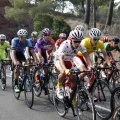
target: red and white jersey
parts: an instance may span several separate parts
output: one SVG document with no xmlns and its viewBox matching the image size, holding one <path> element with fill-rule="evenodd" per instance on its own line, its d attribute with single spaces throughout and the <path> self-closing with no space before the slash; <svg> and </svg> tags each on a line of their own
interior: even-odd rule
<svg viewBox="0 0 120 120">
<path fill-rule="evenodd" d="M 78 48 L 73 50 L 71 47 L 71 41 L 69 40 L 64 40 L 66 41 L 62 42 L 58 50 L 58 55 L 63 55 L 64 56 L 63 60 L 64 58 L 64 61 L 72 61 L 73 58 L 77 53 L 79 50 L 82 54 L 83 53 L 87 52 L 84 46 L 80 44 L 79 44 Z"/>
<path fill-rule="evenodd" d="M 64 41 L 60 41 L 60 39 L 59 39 L 55 42 L 55 46 L 56 48 L 60 46 L 60 44 Z"/>
</svg>

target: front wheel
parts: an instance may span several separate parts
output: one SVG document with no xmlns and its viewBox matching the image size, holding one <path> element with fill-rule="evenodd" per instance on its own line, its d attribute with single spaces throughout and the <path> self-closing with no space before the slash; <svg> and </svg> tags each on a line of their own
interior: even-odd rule
<svg viewBox="0 0 120 120">
<path fill-rule="evenodd" d="M 112 116 L 112 120 L 120 120 L 120 106 L 116 107 L 116 109 L 114 111 L 114 112 Z"/>
<path fill-rule="evenodd" d="M 6 86 L 6 70 L 4 66 L 2 66 L 1 73 L 1 79 L 2 85 L 2 89 L 5 90 Z"/>
<path fill-rule="evenodd" d="M 76 107 L 77 111 L 76 109 L 77 115 L 77 119 L 80 120 L 96 120 L 96 114 L 93 102 L 93 100 L 92 100 L 90 95 L 88 91 L 84 88 L 80 89 L 82 90 L 77 90 L 76 97 Z"/>
<path fill-rule="evenodd" d="M 27 75 L 24 79 L 24 91 L 25 97 L 25 101 L 29 108 L 31 108 L 33 106 L 34 100 L 34 94 L 33 87 L 33 83 L 29 78 Z"/>
</svg>

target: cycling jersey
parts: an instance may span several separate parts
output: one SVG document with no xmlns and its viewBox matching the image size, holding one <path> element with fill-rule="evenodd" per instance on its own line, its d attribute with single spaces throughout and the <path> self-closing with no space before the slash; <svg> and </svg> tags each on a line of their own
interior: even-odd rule
<svg viewBox="0 0 120 120">
<path fill-rule="evenodd" d="M 0 44 L 0 59 L 5 60 L 6 58 L 5 50 L 10 50 L 10 46 L 8 41 L 5 41 L 3 45 Z"/>
<path fill-rule="evenodd" d="M 35 47 L 34 51 L 37 53 L 39 48 L 40 49 L 42 50 L 40 51 L 46 53 L 46 50 L 52 50 L 53 48 L 50 41 L 48 40 L 43 39 L 45 38 L 41 38 L 37 40 L 37 44 L 36 42 L 34 49 Z"/>
<path fill-rule="evenodd" d="M 86 38 L 84 39 L 83 39 L 81 43 L 86 49 L 88 53 L 89 54 L 90 54 L 98 50 L 98 49 L 105 50 L 103 42 L 100 40 L 99 40 L 95 46 L 92 45 L 90 39 L 91 38 Z M 76 54 L 79 56 L 82 56 L 82 53 L 80 51 Z"/>
<path fill-rule="evenodd" d="M 55 43 L 55 46 L 56 48 L 60 46 L 60 45 L 63 41 L 62 42 L 59 38 Z"/>
<path fill-rule="evenodd" d="M 16 50 L 16 52 L 24 52 L 24 49 L 27 47 L 29 47 L 30 50 L 33 49 L 32 44 L 26 39 L 27 40 L 23 43 L 20 43 L 19 38 L 17 37 L 15 38 L 13 38 L 12 41 L 11 46 L 11 50 Z"/>
<path fill-rule="evenodd" d="M 120 47 L 119 46 L 111 47 L 111 43 L 110 42 L 106 42 L 105 44 L 104 42 L 104 46 L 106 51 L 110 51 L 115 50 L 120 51 Z"/>
<path fill-rule="evenodd" d="M 66 41 L 62 42 L 58 50 L 58 55 L 64 55 L 64 56 L 63 60 L 66 61 L 72 61 L 73 57 L 77 54 L 78 51 L 82 51 L 80 52 L 83 53 L 87 52 L 84 46 L 80 44 L 77 49 L 74 49 L 74 51 L 71 47 L 71 41 L 69 40 L 64 40 Z"/>
<path fill-rule="evenodd" d="M 10 50 L 10 46 L 8 41 L 5 41 L 3 45 L 0 44 L 0 53 L 3 52 L 1 53 L 5 53 L 6 48 L 8 50 Z"/>
<path fill-rule="evenodd" d="M 37 42 L 33 42 L 32 38 L 28 38 L 30 39 L 26 39 L 32 44 L 32 47 L 34 47 L 36 43 Z"/>
</svg>

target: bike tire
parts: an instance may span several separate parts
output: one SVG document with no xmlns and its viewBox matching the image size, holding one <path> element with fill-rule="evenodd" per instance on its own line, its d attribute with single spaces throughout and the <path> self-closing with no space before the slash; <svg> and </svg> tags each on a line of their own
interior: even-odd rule
<svg viewBox="0 0 120 120">
<path fill-rule="evenodd" d="M 24 89 L 25 101 L 28 107 L 31 108 L 32 108 L 34 101 L 34 97 L 33 84 L 31 80 L 30 80 L 28 76 L 27 75 L 24 79 Z"/>
<path fill-rule="evenodd" d="M 50 73 L 48 78 L 49 78 L 47 85 L 48 91 L 48 98 L 53 105 L 54 103 L 54 98 L 55 88 L 57 84 L 57 81 L 55 76 L 53 75 L 55 74 Z"/>
<path fill-rule="evenodd" d="M 93 99 L 96 98 L 98 99 L 95 101 L 94 102 L 96 113 L 100 119 L 101 118 L 103 120 L 108 120 L 112 115 L 111 99 L 112 91 L 109 86 L 105 81 L 101 80 L 98 81 L 100 82 L 96 82 L 92 90 L 92 95 Z"/>
<path fill-rule="evenodd" d="M 117 107 L 116 107 L 113 113 L 112 118 L 111 120 L 120 120 L 120 106 L 119 106 Z"/>
<path fill-rule="evenodd" d="M 89 93 L 85 88 L 81 88 L 83 89 L 77 90 L 76 97 L 76 107 L 77 119 L 80 120 L 96 120 L 96 114 L 93 101 L 90 94 Z"/>
</svg>

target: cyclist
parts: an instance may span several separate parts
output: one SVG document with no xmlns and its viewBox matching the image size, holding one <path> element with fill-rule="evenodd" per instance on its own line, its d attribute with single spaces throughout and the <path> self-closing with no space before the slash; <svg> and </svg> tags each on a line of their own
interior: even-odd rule
<svg viewBox="0 0 120 120">
<path fill-rule="evenodd" d="M 78 25 L 73 29 L 75 30 L 79 30 L 83 32 L 84 32 L 84 27 L 82 25 Z"/>
<path fill-rule="evenodd" d="M 18 66 L 17 66 L 15 67 L 14 76 L 15 88 L 14 86 L 15 92 L 20 92 L 20 89 L 19 91 L 17 84 L 18 86 L 19 67 L 19 64 L 20 65 L 22 64 L 23 66 L 26 62 L 26 59 L 24 54 L 25 52 L 25 48 L 28 47 L 29 47 L 29 49 L 33 57 L 35 62 L 37 62 L 37 58 L 34 52 L 34 50 L 30 42 L 26 39 L 28 34 L 27 30 L 23 29 L 19 29 L 17 33 L 18 37 L 13 38 L 11 44 L 11 50 L 10 52 L 12 61 L 14 65 L 18 65 Z"/>
<path fill-rule="evenodd" d="M 110 42 L 108 42 L 104 43 L 104 46 L 107 53 L 111 62 L 114 62 L 114 58 L 111 52 L 111 51 L 115 50 L 120 52 L 120 47 L 118 46 L 120 41 L 119 37 L 115 36 L 114 35 Z M 106 67 L 107 65 L 107 64 L 105 60 L 103 64 L 103 67 Z M 106 75 L 104 71 L 102 73 L 103 78 L 104 77 L 106 77 Z M 108 73 L 108 75 L 112 72 L 109 70 Z M 102 56 L 103 60 L 104 60 L 104 56 L 100 54 Z"/>
<path fill-rule="evenodd" d="M 63 99 L 63 94 L 62 94 L 63 92 L 62 87 L 62 83 L 66 75 L 70 75 L 70 70 L 73 66 L 74 69 L 73 57 L 75 57 L 76 53 L 79 51 L 81 51 L 87 62 L 90 67 L 92 66 L 92 64 L 88 54 L 87 53 L 87 52 L 84 46 L 80 44 L 83 38 L 83 32 L 79 30 L 72 30 L 69 35 L 69 38 L 71 38 L 71 40 L 66 40 L 63 42 L 62 43 L 59 48 L 58 51 L 58 57 L 55 57 L 59 59 L 56 59 L 55 64 L 56 67 L 60 73 L 58 76 L 58 81 L 57 85 L 56 92 L 58 98 Z M 74 81 L 72 80 L 70 80 L 71 84 L 71 91 L 74 87 Z M 82 63 L 80 60 L 81 65 L 82 67 Z"/>
<path fill-rule="evenodd" d="M 35 31 L 34 30 L 31 34 L 31 38 L 27 39 L 32 45 L 33 49 L 37 41 L 38 33 Z M 32 62 L 31 60 L 31 56 L 33 58 L 31 53 L 28 46 L 27 48 L 26 46 L 25 56 L 28 61 L 28 62 Z M 28 53 L 30 54 L 27 54 Z"/>
<path fill-rule="evenodd" d="M 101 36 L 101 31 L 97 28 L 91 28 L 89 31 L 89 37 L 82 40 L 81 44 L 85 47 L 89 55 L 92 53 L 96 52 L 96 50 L 97 52 L 99 48 L 100 49 L 104 56 L 105 61 L 106 61 L 109 66 L 111 65 L 109 58 L 105 50 L 103 42 L 100 40 Z M 78 58 L 76 59 L 75 60 L 76 64 L 77 62 L 76 66 L 79 66 L 80 61 L 83 60 L 83 56 L 81 52 L 79 51 L 76 56 Z M 88 86 L 90 86 L 92 82 L 92 79 L 91 79 L 88 84 Z M 86 64 L 84 64 L 84 67 L 86 67 Z M 81 69 L 80 66 L 79 69 Z"/>
<path fill-rule="evenodd" d="M 6 40 L 6 35 L 2 34 L 0 34 L 0 60 L 6 60 L 7 58 L 10 59 L 10 51 L 9 53 L 10 49 L 10 46 L 8 42 Z M 2 89 L 4 89 L 5 85 L 4 78 L 1 79 L 2 85 Z M 6 49 L 7 51 L 7 56 L 6 53 Z"/>
<path fill-rule="evenodd" d="M 52 49 L 53 51 L 55 47 L 54 46 L 53 38 L 52 40 L 50 36 L 51 34 L 51 30 L 50 32 L 49 28 L 44 28 L 42 31 L 42 38 L 38 39 L 36 45 L 35 46 L 35 50 L 34 50 L 40 63 L 43 62 L 46 64 L 48 63 L 47 51 L 52 52 Z M 39 79 L 39 69 L 36 73 L 36 82 L 37 82 L 41 81 Z M 45 75 L 44 76 L 44 81 L 46 78 L 47 72 L 47 68 L 44 68 Z M 45 86 L 45 90 L 44 88 L 45 91 L 45 94 L 47 94 L 47 89 Z"/>
<path fill-rule="evenodd" d="M 59 35 L 59 39 L 55 42 L 55 46 L 56 50 L 58 49 L 61 43 L 65 40 L 66 40 L 66 34 L 64 33 L 60 33 Z"/>
</svg>

